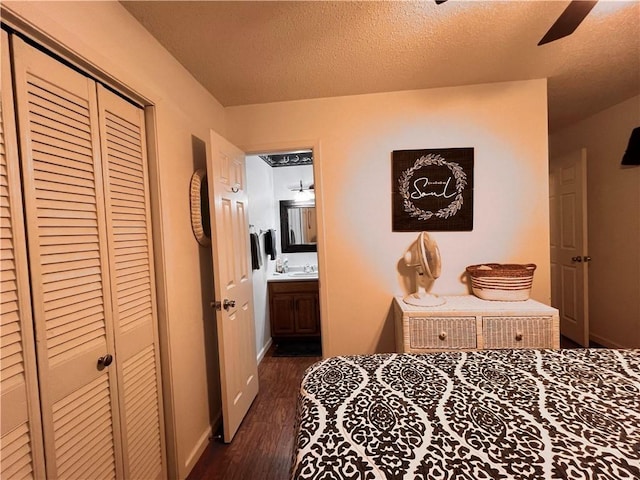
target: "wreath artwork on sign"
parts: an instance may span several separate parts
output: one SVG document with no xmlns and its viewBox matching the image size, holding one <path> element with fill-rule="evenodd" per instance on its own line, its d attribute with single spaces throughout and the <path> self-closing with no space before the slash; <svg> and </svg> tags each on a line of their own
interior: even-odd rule
<svg viewBox="0 0 640 480">
<path fill-rule="evenodd" d="M 433 150 L 405 150 L 393 152 L 393 231 L 467 231 L 473 229 L 473 148 L 453 148 Z"/>
</svg>

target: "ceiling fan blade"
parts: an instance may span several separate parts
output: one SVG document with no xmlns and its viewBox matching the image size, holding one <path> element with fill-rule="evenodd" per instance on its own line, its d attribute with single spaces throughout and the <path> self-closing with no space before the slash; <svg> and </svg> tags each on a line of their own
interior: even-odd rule
<svg viewBox="0 0 640 480">
<path fill-rule="evenodd" d="M 435 0 L 435 2 L 438 6 L 439 5 L 447 1 L 448 0 Z"/>
<path fill-rule="evenodd" d="M 574 32 L 598 1 L 572 0 L 560 16 L 540 41 L 537 45 L 543 45 L 567 36 Z"/>
</svg>

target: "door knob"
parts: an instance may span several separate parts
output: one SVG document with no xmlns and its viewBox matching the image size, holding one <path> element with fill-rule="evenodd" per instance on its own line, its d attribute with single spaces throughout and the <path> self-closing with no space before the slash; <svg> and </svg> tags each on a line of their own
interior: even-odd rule
<svg viewBox="0 0 640 480">
<path fill-rule="evenodd" d="M 113 356 L 110 354 L 106 354 L 98 359 L 97 364 L 97 366 L 98 370 L 102 370 L 106 367 L 107 367 L 111 364 L 113 360 Z"/>
<path fill-rule="evenodd" d="M 584 256 L 583 258 L 584 262 L 588 262 L 592 260 L 593 259 L 589 256 Z"/>
<path fill-rule="evenodd" d="M 582 262 L 582 257 L 580 256 L 575 256 L 570 259 L 574 262 Z"/>
<path fill-rule="evenodd" d="M 210 305 L 217 310 L 221 310 L 223 307 L 225 310 L 229 310 L 229 308 L 233 308 L 236 304 L 235 300 L 231 300 L 225 299 L 224 300 L 223 302 L 217 301 L 211 302 Z"/>
</svg>

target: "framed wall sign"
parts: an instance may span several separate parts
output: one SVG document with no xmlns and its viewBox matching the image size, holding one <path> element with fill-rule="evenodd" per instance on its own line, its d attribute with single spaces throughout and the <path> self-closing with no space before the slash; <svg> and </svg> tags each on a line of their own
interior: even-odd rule
<svg viewBox="0 0 640 480">
<path fill-rule="evenodd" d="M 397 232 L 416 231 L 473 231 L 473 178 L 474 148 L 448 148 L 446 149 L 400 150 L 392 151 L 392 229 Z"/>
</svg>

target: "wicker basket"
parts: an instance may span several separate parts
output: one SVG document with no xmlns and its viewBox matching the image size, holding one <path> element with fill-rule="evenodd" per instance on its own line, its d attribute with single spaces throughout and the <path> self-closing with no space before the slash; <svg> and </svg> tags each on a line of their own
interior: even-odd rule
<svg viewBox="0 0 640 480">
<path fill-rule="evenodd" d="M 504 301 L 523 301 L 529 298 L 531 288 L 533 280 L 533 275 L 536 268 L 536 264 L 491 264 L 474 265 L 468 266 L 466 269 L 471 279 L 472 291 L 478 297 L 485 300 Z"/>
</svg>

